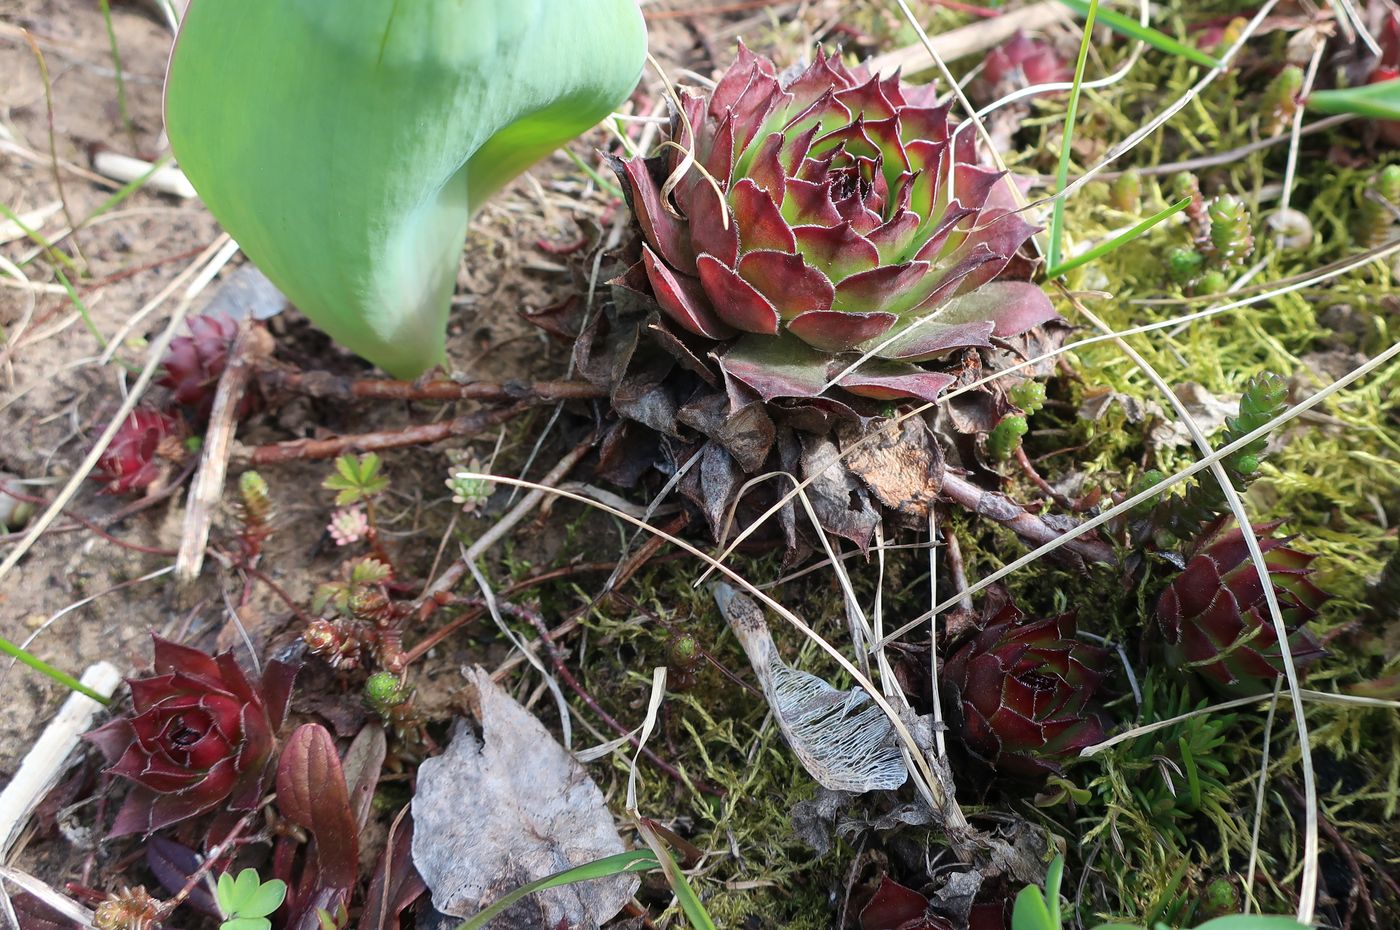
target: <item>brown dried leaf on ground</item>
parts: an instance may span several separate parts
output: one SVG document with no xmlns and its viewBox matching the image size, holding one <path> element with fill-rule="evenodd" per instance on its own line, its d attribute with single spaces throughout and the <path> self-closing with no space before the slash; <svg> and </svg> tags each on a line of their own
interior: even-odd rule
<svg viewBox="0 0 1400 930">
<path fill-rule="evenodd" d="M 413 860 L 431 892 L 435 909 L 454 916 L 467 918 L 519 886 L 562 870 L 626 851 L 600 790 L 582 767 L 531 714 L 491 681 L 489 673 L 477 668 L 466 675 L 478 690 L 478 715 L 481 737 L 463 725 L 444 754 L 422 764 L 412 810 L 415 826 L 412 844 Z M 541 891 L 522 900 L 491 923 L 492 929 L 601 925 L 617 913 L 637 890 L 635 877 L 617 876 Z"/>
</svg>

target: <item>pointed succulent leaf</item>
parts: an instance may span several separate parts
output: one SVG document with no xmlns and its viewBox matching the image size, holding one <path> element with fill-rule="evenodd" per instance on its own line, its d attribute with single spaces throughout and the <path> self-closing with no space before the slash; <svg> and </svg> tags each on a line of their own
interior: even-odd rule
<svg viewBox="0 0 1400 930">
<path fill-rule="evenodd" d="M 396 0 L 194 0 L 183 22 L 166 83 L 166 118 L 171 141 L 181 166 L 208 207 L 269 278 L 330 336 L 399 377 L 413 377 L 443 358 L 446 317 L 469 215 L 492 193 L 550 151 L 592 126 L 631 92 L 641 71 L 645 48 L 644 26 L 635 0 L 563 4 L 534 0 L 467 0 L 403 3 Z"/>
</svg>

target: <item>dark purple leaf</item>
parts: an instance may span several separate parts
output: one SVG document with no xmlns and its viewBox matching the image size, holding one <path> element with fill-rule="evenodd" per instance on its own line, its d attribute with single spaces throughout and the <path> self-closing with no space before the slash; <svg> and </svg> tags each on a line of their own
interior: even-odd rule
<svg viewBox="0 0 1400 930">
<path fill-rule="evenodd" d="M 413 827 L 411 815 L 405 814 L 375 867 L 365 898 L 365 907 L 358 930 L 398 930 L 398 916 L 428 889 L 413 864 L 411 850 Z"/>
<path fill-rule="evenodd" d="M 200 864 L 200 857 L 194 850 L 167 838 L 158 835 L 150 838 L 146 844 L 145 855 L 147 866 L 166 890 L 172 895 L 179 892 L 198 869 Z M 222 917 L 213 895 L 203 882 L 194 884 L 185 903 L 208 916 L 218 918 Z"/>
<path fill-rule="evenodd" d="M 331 735 L 320 724 L 305 724 L 294 731 L 284 748 L 277 772 L 278 807 L 284 817 L 311 832 L 315 844 L 305 868 L 302 885 L 308 885 L 305 875 L 315 876 L 309 883 L 316 891 L 310 899 L 296 902 L 297 914 L 292 923 L 294 930 L 312 930 L 316 927 L 315 908 L 331 910 L 337 902 L 346 901 L 356 882 L 359 832 L 340 760 Z"/>
</svg>

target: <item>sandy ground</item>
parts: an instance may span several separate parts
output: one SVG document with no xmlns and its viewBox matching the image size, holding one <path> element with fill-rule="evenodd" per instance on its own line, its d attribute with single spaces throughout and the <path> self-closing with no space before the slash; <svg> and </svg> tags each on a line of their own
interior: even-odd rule
<svg viewBox="0 0 1400 930">
<path fill-rule="evenodd" d="M 47 0 L 0 0 L 0 202 L 21 215 L 61 200 L 74 220 L 86 217 L 118 187 L 90 173 L 91 155 L 99 146 L 152 159 L 163 152 L 160 90 L 171 34 L 141 3 L 113 3 L 113 23 L 122 61 L 129 125 L 124 126 L 105 25 L 96 4 Z M 44 628 L 31 647 L 36 655 L 76 675 L 99 658 L 136 670 L 148 660 L 147 630 L 191 635 L 225 623 L 224 593 L 239 594 L 242 582 L 210 564 L 197 590 L 177 595 L 168 578 L 132 582 L 171 563 L 166 555 L 119 546 L 85 530 L 48 533 L 0 586 L 0 635 L 17 642 Z M 98 363 L 102 347 L 43 260 L 30 263 L 37 247 L 20 237 L 0 246 L 0 253 L 31 281 L 8 278 L 0 289 L 0 321 L 9 343 L 0 345 L 0 470 L 25 479 L 30 493 L 45 497 L 60 488 L 109 418 L 135 376 L 115 362 Z M 450 353 L 454 369 L 485 379 L 558 375 L 561 357 L 515 311 L 546 306 L 568 289 L 569 278 L 535 240 L 575 238 L 574 218 L 544 203 L 561 198 L 533 181 L 488 206 L 475 225 L 453 317 Z M 140 190 L 77 234 L 77 287 L 95 329 L 109 339 L 218 237 L 218 227 L 198 203 Z M 307 466 L 269 474 L 282 523 L 264 565 L 294 598 L 306 598 L 338 561 L 321 538 L 329 500 L 300 489 L 319 485 L 324 468 Z M 408 423 L 403 405 L 337 410 L 296 402 L 247 423 L 239 439 L 266 442 L 330 431 L 357 431 Z M 19 667 L 9 672 L 0 723 L 0 779 L 6 778 L 63 695 L 43 677 Z M 106 529 L 129 545 L 167 551 L 179 544 L 183 492 Z M 353 372 L 363 365 L 342 355 L 291 311 L 273 323 L 282 351 L 295 359 Z M 164 302 L 134 327 L 116 355 L 137 367 L 168 320 L 174 301 Z M 89 483 L 69 510 L 99 521 L 127 502 L 98 495 Z M 247 626 L 264 610 L 277 629 L 288 612 L 261 592 L 239 614 Z M 52 240 L 69 227 L 63 209 L 45 220 L 40 231 Z M 21 29 L 32 35 L 49 73 L 51 94 L 47 96 L 40 66 Z M 429 495 L 441 492 L 441 477 L 427 481 Z M 52 100 L 52 137 L 46 100 Z M 0 536 L 6 548 L 19 538 Z"/>
</svg>

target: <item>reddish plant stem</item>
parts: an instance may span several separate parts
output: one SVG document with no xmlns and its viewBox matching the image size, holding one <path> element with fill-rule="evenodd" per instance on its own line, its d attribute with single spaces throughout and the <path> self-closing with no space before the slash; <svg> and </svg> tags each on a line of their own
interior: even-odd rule
<svg viewBox="0 0 1400 930">
<path fill-rule="evenodd" d="M 485 614 L 484 604 L 478 599 L 464 599 L 438 597 L 425 602 L 419 613 L 418 620 L 425 620 L 440 606 L 447 604 L 466 604 L 472 608 L 430 634 L 405 653 L 406 662 L 410 664 L 420 658 L 458 629 Z M 561 567 L 534 575 L 503 588 L 500 595 L 507 597 L 550 581 L 583 573 L 609 571 L 614 569 L 618 563 L 606 562 L 595 562 Z"/>
<path fill-rule="evenodd" d="M 193 258 L 204 252 L 207 246 L 201 246 L 128 268 L 94 280 L 80 289 L 81 293 L 85 295 L 109 285 L 126 279 L 167 264 Z"/>
<path fill-rule="evenodd" d="M 1018 445 L 1015 451 L 1016 461 L 1025 476 L 1043 493 L 1061 507 L 1068 509 L 1072 509 L 1074 505 L 1070 499 L 1056 491 L 1039 473 L 1027 455 L 1023 445 Z"/>
<path fill-rule="evenodd" d="M 625 585 L 663 546 L 667 544 L 667 540 L 660 535 L 649 533 L 644 543 L 633 553 L 620 563 L 606 584 L 604 594 L 613 592 Z M 690 512 L 683 511 L 662 528 L 662 532 L 674 537 L 690 523 Z"/>
<path fill-rule="evenodd" d="M 249 825 L 258 813 L 257 808 L 244 815 L 234 826 L 224 839 L 201 860 L 200 865 L 177 894 L 160 906 L 157 923 L 162 923 L 187 898 L 194 888 L 227 851 L 236 844 L 238 837 Z"/>
<path fill-rule="evenodd" d="M 328 459 L 350 452 L 368 452 L 435 443 L 449 438 L 471 436 L 511 419 L 527 408 L 526 404 L 517 404 L 508 408 L 473 413 L 437 423 L 412 426 L 396 430 L 339 436 L 322 439 L 303 439 L 270 444 L 243 451 L 235 456 L 247 464 L 258 466 L 301 460 Z"/>
<path fill-rule="evenodd" d="M 555 401 L 606 397 L 607 390 L 585 381 L 545 381 L 530 383 L 517 381 L 461 383 L 447 379 L 415 382 L 378 379 L 358 379 L 336 376 L 326 372 L 298 372 L 278 368 L 261 371 L 259 380 L 267 388 L 294 392 L 313 397 L 348 400 L 367 399 L 388 399 L 408 401 L 459 401 L 472 400 L 486 402 Z"/>
<path fill-rule="evenodd" d="M 1026 541 L 1037 546 L 1044 545 L 1061 537 L 1062 533 L 1005 495 L 985 490 L 950 471 L 944 475 L 941 491 L 942 496 L 976 514 L 987 517 L 1006 526 Z M 1064 548 L 1088 562 L 1112 563 L 1116 561 L 1112 547 L 1100 541 L 1081 537 L 1067 542 Z"/>
<path fill-rule="evenodd" d="M 699 791 L 717 797 L 723 797 L 727 794 L 721 789 L 710 786 L 699 780 L 688 780 L 678 769 L 662 760 L 642 744 L 639 738 L 631 733 L 619 722 L 604 710 L 580 684 L 565 664 L 555 647 L 551 633 L 542 617 L 536 612 L 517 604 L 498 599 L 498 606 L 504 611 L 532 624 L 539 633 L 540 641 L 556 673 L 602 721 L 618 734 L 625 737 L 659 768 L 682 785 L 692 784 Z"/>
<path fill-rule="evenodd" d="M 945 547 L 944 556 L 955 590 L 961 597 L 958 607 L 969 612 L 973 610 L 972 598 L 966 594 L 968 587 L 965 565 L 960 542 L 945 517 L 942 521 L 942 540 Z"/>
</svg>

